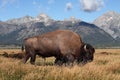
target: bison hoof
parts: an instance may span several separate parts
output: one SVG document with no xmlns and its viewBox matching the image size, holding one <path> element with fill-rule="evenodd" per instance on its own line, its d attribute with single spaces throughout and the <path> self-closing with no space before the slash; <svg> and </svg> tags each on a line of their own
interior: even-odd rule
<svg viewBox="0 0 120 80">
<path fill-rule="evenodd" d="M 64 63 L 62 61 L 58 60 L 54 62 L 56 66 L 57 65 L 62 65 Z"/>
<path fill-rule="evenodd" d="M 29 62 L 33 65 L 35 65 L 35 62 Z"/>
</svg>

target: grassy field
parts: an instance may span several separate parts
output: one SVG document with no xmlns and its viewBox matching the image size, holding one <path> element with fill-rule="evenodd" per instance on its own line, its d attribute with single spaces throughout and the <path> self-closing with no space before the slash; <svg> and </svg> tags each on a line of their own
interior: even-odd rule
<svg viewBox="0 0 120 80">
<path fill-rule="evenodd" d="M 44 65 L 44 60 L 41 58 L 37 58 L 36 62 L 37 66 L 34 66 L 29 63 L 29 60 L 26 65 L 22 63 L 22 60 L 9 58 L 6 58 L 2 56 L 0 56 L 0 80 L 120 80 L 120 49 L 96 49 L 96 51 L 94 57 L 94 61 L 83 66 L 78 65 L 74 65 L 73 67 L 66 66 L 68 67 L 62 66 L 57 66 L 53 65 L 54 59 L 55 58 L 47 58 L 47 60 L 45 62 L 46 65 Z M 16 49 L 0 49 L 0 54 L 4 54 L 2 53 L 6 52 L 10 54 L 22 52 L 20 50 Z"/>
</svg>

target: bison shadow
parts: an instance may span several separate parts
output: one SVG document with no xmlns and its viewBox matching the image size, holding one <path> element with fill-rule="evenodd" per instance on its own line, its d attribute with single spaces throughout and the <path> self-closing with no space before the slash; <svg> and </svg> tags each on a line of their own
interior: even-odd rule
<svg viewBox="0 0 120 80">
<path fill-rule="evenodd" d="M 24 56 L 23 53 L 15 53 L 13 52 L 12 54 L 6 53 L 8 52 L 3 52 L 3 54 L 0 54 L 0 56 L 2 56 L 8 58 L 12 58 L 19 59 L 23 59 Z"/>
<path fill-rule="evenodd" d="M 56 64 L 53 62 L 51 62 L 45 61 L 45 58 L 43 62 L 36 62 L 35 65 L 38 66 L 60 66 L 71 67 L 75 65 L 82 66 L 83 66 L 87 63 L 79 63 L 79 64 L 76 62 L 68 64 L 69 63 L 65 63 L 61 65 L 60 63 L 60 65 Z M 13 52 L 9 54 L 8 52 L 3 52 L 3 54 L 0 54 L 0 56 L 2 56 L 8 58 L 19 59 L 20 60 L 24 58 L 24 53 L 22 52 L 17 53 Z"/>
</svg>

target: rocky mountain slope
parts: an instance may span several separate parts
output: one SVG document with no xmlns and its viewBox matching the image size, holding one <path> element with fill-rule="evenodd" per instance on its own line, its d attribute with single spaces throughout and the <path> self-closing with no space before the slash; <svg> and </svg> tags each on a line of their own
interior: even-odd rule
<svg viewBox="0 0 120 80">
<path fill-rule="evenodd" d="M 0 35 L 3 35 L 8 34 L 20 28 L 22 27 L 17 27 L 19 26 L 15 24 L 11 24 L 4 22 L 0 21 Z"/>
<path fill-rule="evenodd" d="M 101 16 L 97 18 L 94 22 L 94 24 L 98 26 L 98 27 L 102 29 L 113 37 L 114 39 L 119 40 L 120 40 L 120 14 L 112 11 L 108 11 L 110 12 L 107 12 Z"/>
<path fill-rule="evenodd" d="M 25 16 L 21 18 L 17 18 L 8 20 L 5 22 L 12 24 L 10 23 L 15 24 L 21 24 L 29 22 L 43 22 L 47 25 L 49 25 L 50 22 L 53 21 L 49 16 L 43 13 L 39 14 L 38 16 L 34 17 L 29 16 Z"/>
<path fill-rule="evenodd" d="M 116 40 L 110 35 L 102 29 L 101 29 L 93 24 L 88 23 L 81 21 L 83 20 L 76 19 L 73 17 L 72 17 L 69 19 L 68 19 L 61 21 L 57 21 L 52 19 L 48 16 L 45 14 L 41 14 L 36 17 L 32 17 L 28 16 L 16 19 L 12 19 L 5 22 L 0 22 L 0 44 L 14 44 L 21 45 L 23 40 L 24 39 L 28 37 L 29 37 L 41 34 L 52 31 L 60 29 L 61 30 L 71 30 L 79 34 L 82 38 L 84 42 L 92 44 L 92 45 L 97 47 L 102 46 L 119 46 L 118 41 Z"/>
</svg>

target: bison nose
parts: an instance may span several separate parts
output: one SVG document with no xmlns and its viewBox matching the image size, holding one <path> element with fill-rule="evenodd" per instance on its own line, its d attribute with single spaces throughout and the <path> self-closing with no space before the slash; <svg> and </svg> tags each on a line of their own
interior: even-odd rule
<svg viewBox="0 0 120 80">
<path fill-rule="evenodd" d="M 92 62 L 93 61 L 93 57 L 92 57 L 88 59 L 88 62 Z"/>
<path fill-rule="evenodd" d="M 93 60 L 93 58 L 91 58 L 87 61 L 90 62 L 94 61 Z"/>
<path fill-rule="evenodd" d="M 88 60 L 88 62 L 92 62 L 94 60 Z"/>
</svg>

